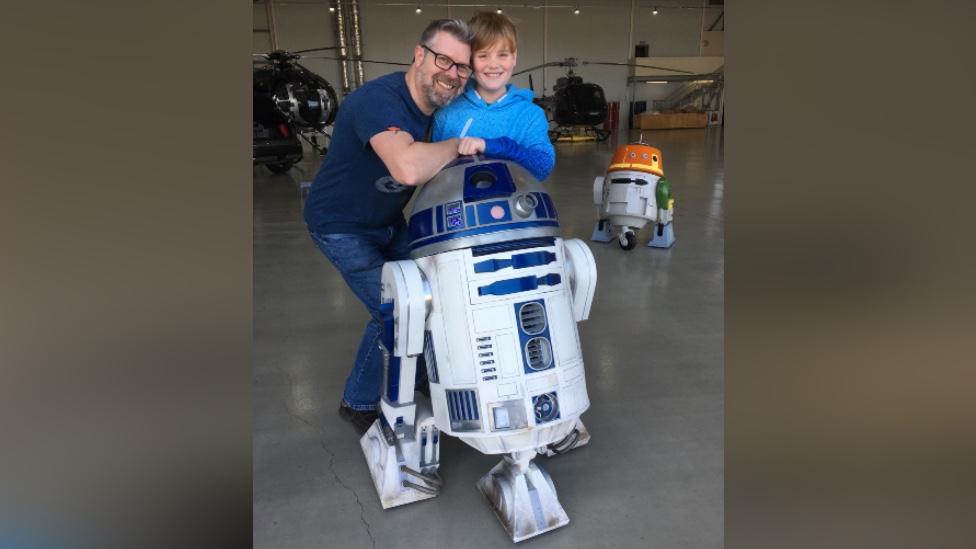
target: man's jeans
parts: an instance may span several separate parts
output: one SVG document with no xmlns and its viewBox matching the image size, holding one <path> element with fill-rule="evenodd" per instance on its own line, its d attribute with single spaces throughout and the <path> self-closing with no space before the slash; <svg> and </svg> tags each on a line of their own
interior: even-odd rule
<svg viewBox="0 0 976 549">
<path fill-rule="evenodd" d="M 371 318 L 366 326 L 353 367 L 346 381 L 343 397 L 346 403 L 354 410 L 375 410 L 381 394 L 384 368 L 382 352 L 379 348 L 382 332 L 382 316 L 379 310 L 381 294 L 381 277 L 383 264 L 388 261 L 409 259 L 409 248 L 406 224 L 395 227 L 376 229 L 364 234 L 322 234 L 310 231 L 313 241 L 341 274 L 345 281 L 369 312 Z M 425 379 L 424 364 L 418 360 L 418 379 Z"/>
</svg>

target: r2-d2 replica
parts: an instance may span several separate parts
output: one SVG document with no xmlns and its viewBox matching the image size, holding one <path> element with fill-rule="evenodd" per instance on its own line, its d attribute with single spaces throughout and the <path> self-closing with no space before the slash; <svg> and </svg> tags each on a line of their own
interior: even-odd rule
<svg viewBox="0 0 976 549">
<path fill-rule="evenodd" d="M 615 151 L 605 176 L 595 177 L 593 190 L 594 202 L 598 207 L 598 221 L 593 231 L 592 240 L 602 242 L 612 241 L 615 234 L 621 247 L 626 250 L 634 248 L 637 242 L 636 233 L 650 221 L 655 222 L 655 232 L 647 246 L 670 249 L 675 240 L 672 222 L 674 201 L 671 196 L 670 185 L 664 177 L 662 151 L 641 142 L 621 146 Z"/>
<path fill-rule="evenodd" d="M 581 351 L 576 323 L 588 318 L 597 279 L 594 259 L 588 247 L 579 239 L 563 240 L 558 235 L 558 219 L 553 203 L 541 184 L 516 163 L 465 157 L 446 167 L 420 190 L 408 225 L 412 260 L 385 263 L 382 276 L 382 298 L 388 360 L 380 416 L 360 441 L 384 509 L 437 496 L 442 484 L 438 475 L 440 436 L 453 435 L 485 454 L 501 454 L 504 459 L 476 483 L 515 543 L 568 524 L 569 518 L 560 505 L 550 475 L 531 460 L 539 453 L 554 455 L 585 444 L 590 439 L 579 417 L 589 406 Z M 430 401 L 414 391 L 416 367 L 422 354 L 430 383 Z"/>
</svg>

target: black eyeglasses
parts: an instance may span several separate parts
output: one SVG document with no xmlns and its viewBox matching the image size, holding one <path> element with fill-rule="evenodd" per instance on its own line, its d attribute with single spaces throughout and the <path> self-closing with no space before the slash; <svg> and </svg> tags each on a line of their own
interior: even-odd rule
<svg viewBox="0 0 976 549">
<path fill-rule="evenodd" d="M 446 71 L 451 69 L 453 65 L 456 66 L 458 76 L 465 78 L 469 77 L 472 74 L 473 70 L 471 66 L 467 64 L 456 63 L 448 56 L 436 52 L 423 43 L 419 45 L 434 55 L 434 64 L 439 68 Z"/>
</svg>

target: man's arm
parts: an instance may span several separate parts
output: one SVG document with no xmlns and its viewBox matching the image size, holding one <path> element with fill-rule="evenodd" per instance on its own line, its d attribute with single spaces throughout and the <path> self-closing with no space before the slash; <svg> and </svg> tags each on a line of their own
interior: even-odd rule
<svg viewBox="0 0 976 549">
<path fill-rule="evenodd" d="M 458 139 L 454 138 L 434 143 L 416 142 L 408 132 L 395 129 L 391 129 L 377 134 L 370 138 L 369 143 L 388 169 L 395 180 L 404 185 L 416 186 L 427 182 L 444 166 L 458 156 Z"/>
</svg>

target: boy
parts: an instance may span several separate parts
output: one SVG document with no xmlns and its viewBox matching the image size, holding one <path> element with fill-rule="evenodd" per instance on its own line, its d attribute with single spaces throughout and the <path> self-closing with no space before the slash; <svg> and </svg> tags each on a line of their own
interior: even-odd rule
<svg viewBox="0 0 976 549">
<path fill-rule="evenodd" d="M 517 37 L 514 23 L 506 15 L 483 12 L 475 15 L 468 23 L 474 36 L 471 43 L 473 74 L 463 95 L 435 113 L 432 135 L 434 142 L 459 136 L 458 154 L 465 155 L 480 153 L 491 157 L 516 161 L 541 181 L 548 177 L 554 165 L 554 151 L 548 136 L 548 123 L 543 110 L 532 102 L 533 94 L 530 90 L 517 87 L 509 83 L 517 59 Z"/>
</svg>

